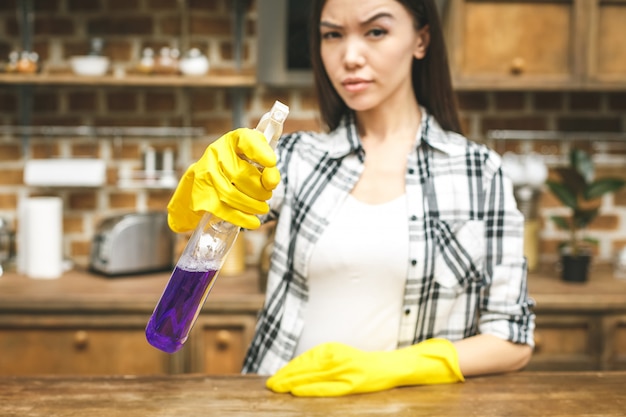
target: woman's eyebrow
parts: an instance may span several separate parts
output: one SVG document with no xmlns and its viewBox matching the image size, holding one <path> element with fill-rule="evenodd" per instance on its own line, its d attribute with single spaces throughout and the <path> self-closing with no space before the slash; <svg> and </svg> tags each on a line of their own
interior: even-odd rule
<svg viewBox="0 0 626 417">
<path fill-rule="evenodd" d="M 360 23 L 360 26 L 366 26 L 379 19 L 384 18 L 389 18 L 393 19 L 393 15 L 387 12 L 380 12 L 366 19 Z M 340 29 L 344 26 L 327 21 L 322 20 L 320 23 L 320 28 L 324 27 L 332 29 Z"/>
</svg>

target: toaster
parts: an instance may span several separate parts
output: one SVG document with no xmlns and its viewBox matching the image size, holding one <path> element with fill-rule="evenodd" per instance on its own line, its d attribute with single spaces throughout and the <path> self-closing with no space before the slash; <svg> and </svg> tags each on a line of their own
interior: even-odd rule
<svg viewBox="0 0 626 417">
<path fill-rule="evenodd" d="M 167 225 L 167 212 L 147 212 L 145 213 L 133 213 L 118 215 L 107 218 L 100 223 L 93 238 L 90 256 L 90 270 L 107 276 L 112 276 L 147 273 L 171 269 L 173 265 L 173 256 L 175 235 Z"/>
</svg>

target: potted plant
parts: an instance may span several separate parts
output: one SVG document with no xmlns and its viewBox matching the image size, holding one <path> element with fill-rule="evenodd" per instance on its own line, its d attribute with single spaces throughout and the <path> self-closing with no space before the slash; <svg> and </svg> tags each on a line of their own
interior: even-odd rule
<svg viewBox="0 0 626 417">
<path fill-rule="evenodd" d="M 558 179 L 547 179 L 546 185 L 559 201 L 572 210 L 571 216 L 551 216 L 558 229 L 570 232 L 568 240 L 561 244 L 562 278 L 567 281 L 583 282 L 587 280 L 589 265 L 591 259 L 593 246 L 597 245 L 598 241 L 583 235 L 585 228 L 598 216 L 601 204 L 601 196 L 618 190 L 626 184 L 622 178 L 608 178 L 596 179 L 593 161 L 589 154 L 579 149 L 572 149 L 569 155 L 569 165 L 554 169 Z"/>
</svg>

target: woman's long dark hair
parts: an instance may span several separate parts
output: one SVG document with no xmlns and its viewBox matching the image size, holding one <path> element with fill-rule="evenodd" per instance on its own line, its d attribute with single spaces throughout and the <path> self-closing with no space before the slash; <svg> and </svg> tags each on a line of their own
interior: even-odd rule
<svg viewBox="0 0 626 417">
<path fill-rule="evenodd" d="M 456 98 L 453 92 L 447 54 L 441 23 L 434 0 L 396 0 L 404 6 L 413 17 L 417 30 L 429 24 L 430 41 L 426 55 L 420 60 L 414 59 L 412 67 L 412 81 L 414 93 L 418 103 L 426 108 L 435 118 L 444 130 L 462 133 L 457 110 Z M 338 127 L 341 120 L 350 110 L 335 90 L 324 68 L 320 52 L 321 40 L 319 26 L 322 11 L 326 0 L 313 0 L 311 12 L 310 39 L 312 64 L 316 91 L 319 103 L 322 120 L 331 131 Z"/>
</svg>

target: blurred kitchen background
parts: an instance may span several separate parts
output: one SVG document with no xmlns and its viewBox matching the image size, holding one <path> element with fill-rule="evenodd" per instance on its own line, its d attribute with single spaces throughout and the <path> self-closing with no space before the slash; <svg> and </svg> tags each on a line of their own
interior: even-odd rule
<svg viewBox="0 0 626 417">
<path fill-rule="evenodd" d="M 1 0 L 0 7 L 0 215 L 9 231 L 17 231 L 19 203 L 32 196 L 62 197 L 63 256 L 79 266 L 88 265 L 93 236 L 102 220 L 116 214 L 164 210 L 178 176 L 213 140 L 234 127 L 253 126 L 277 98 L 292 108 L 285 130 L 318 129 L 316 105 L 305 64 L 296 63 L 292 69 L 276 66 L 287 60 L 281 47 L 289 38 L 299 52 L 305 47 L 295 12 L 291 28 L 285 23 L 287 0 Z M 626 45 L 623 41 L 626 19 L 626 3 L 619 1 L 580 0 L 558 1 L 440 1 L 460 110 L 467 137 L 490 145 L 500 153 L 535 154 L 548 169 L 563 163 L 570 147 L 580 147 L 592 153 L 599 175 L 626 176 Z M 597 261 L 610 262 L 626 242 L 626 191 L 603 198 L 601 213 L 588 230 L 598 240 Z M 566 237 L 549 220 L 549 215 L 568 213 L 540 184 L 533 204 L 539 226 L 536 251 L 542 262 L 556 262 L 558 243 Z M 25 179 L 25 171 L 43 160 L 88 160 L 94 179 L 74 171 L 73 184 L 49 185 L 45 178 Z M 104 76 L 75 75 L 71 58 L 88 55 L 108 58 Z M 189 76 L 168 65 L 199 55 L 208 59 L 209 71 Z M 98 166 L 104 166 L 104 176 L 98 180 Z"/>
</svg>

